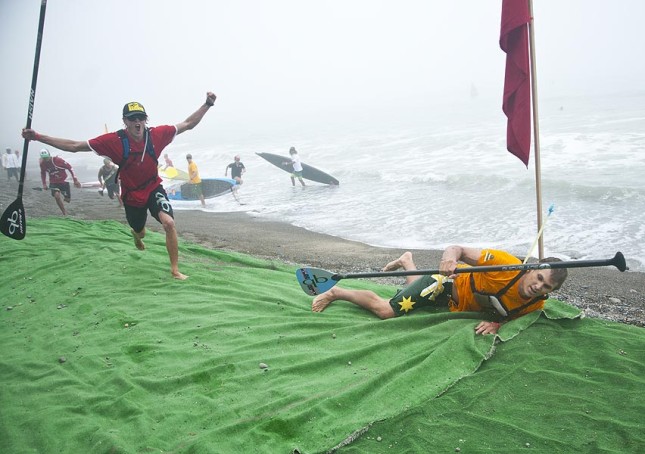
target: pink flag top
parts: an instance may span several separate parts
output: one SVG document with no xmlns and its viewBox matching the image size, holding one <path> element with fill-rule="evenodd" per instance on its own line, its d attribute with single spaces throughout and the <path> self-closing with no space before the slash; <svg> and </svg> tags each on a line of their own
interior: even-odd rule
<svg viewBox="0 0 645 454">
<path fill-rule="evenodd" d="M 516 156 L 528 167 L 530 153 L 531 131 L 531 99 L 528 36 L 528 25 L 530 18 L 528 0 L 503 0 L 500 39 L 500 47 L 507 54 L 502 108 L 508 119 L 507 126 L 507 150 Z"/>
</svg>

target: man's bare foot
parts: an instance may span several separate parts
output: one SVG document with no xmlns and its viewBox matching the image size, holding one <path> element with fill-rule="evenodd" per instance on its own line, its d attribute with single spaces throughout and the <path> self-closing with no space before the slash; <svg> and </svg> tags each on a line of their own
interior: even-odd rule
<svg viewBox="0 0 645 454">
<path fill-rule="evenodd" d="M 312 303 L 312 312 L 321 312 L 327 308 L 331 303 L 337 299 L 333 288 L 315 297 Z"/>
<path fill-rule="evenodd" d="M 381 271 L 394 271 L 400 269 L 398 268 L 403 268 L 407 270 L 410 265 L 413 265 L 412 258 L 412 254 L 408 251 L 403 253 L 399 258 L 388 263 Z"/>
<path fill-rule="evenodd" d="M 142 240 L 142 239 L 137 233 L 132 230 L 131 230 L 135 245 L 138 250 L 145 250 L 145 245 Z"/>
<path fill-rule="evenodd" d="M 185 275 L 178 271 L 171 271 L 173 278 L 180 280 L 184 280 L 188 279 L 189 276 Z"/>
</svg>

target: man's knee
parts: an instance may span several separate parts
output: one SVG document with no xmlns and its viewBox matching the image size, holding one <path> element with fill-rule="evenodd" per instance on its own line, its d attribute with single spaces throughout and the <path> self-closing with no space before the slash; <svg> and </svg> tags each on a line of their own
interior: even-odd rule
<svg viewBox="0 0 645 454">
<path fill-rule="evenodd" d="M 396 315 L 394 311 L 388 303 L 387 307 L 382 307 L 384 308 L 380 310 L 375 314 L 382 320 L 384 320 L 396 317 Z"/>
<path fill-rule="evenodd" d="M 160 221 L 165 231 L 168 232 L 175 230 L 175 222 L 173 218 L 169 215 L 163 212 L 159 214 Z"/>
</svg>

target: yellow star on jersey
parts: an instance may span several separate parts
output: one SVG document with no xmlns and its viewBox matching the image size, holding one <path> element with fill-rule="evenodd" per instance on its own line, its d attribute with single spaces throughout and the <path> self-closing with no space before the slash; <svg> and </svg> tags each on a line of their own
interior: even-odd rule
<svg viewBox="0 0 645 454">
<path fill-rule="evenodd" d="M 402 301 L 398 303 L 401 307 L 401 311 L 405 311 L 406 313 L 410 310 L 412 310 L 414 305 L 417 302 L 412 301 L 410 297 L 404 297 Z"/>
</svg>

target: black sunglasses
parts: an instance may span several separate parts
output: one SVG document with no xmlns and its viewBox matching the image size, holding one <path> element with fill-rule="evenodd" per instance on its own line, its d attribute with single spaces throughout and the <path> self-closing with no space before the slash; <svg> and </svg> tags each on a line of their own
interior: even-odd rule
<svg viewBox="0 0 645 454">
<path fill-rule="evenodd" d="M 130 121 L 145 121 L 147 118 L 147 116 L 143 115 L 132 115 L 134 116 L 126 117 L 126 119 L 128 119 Z"/>
</svg>

